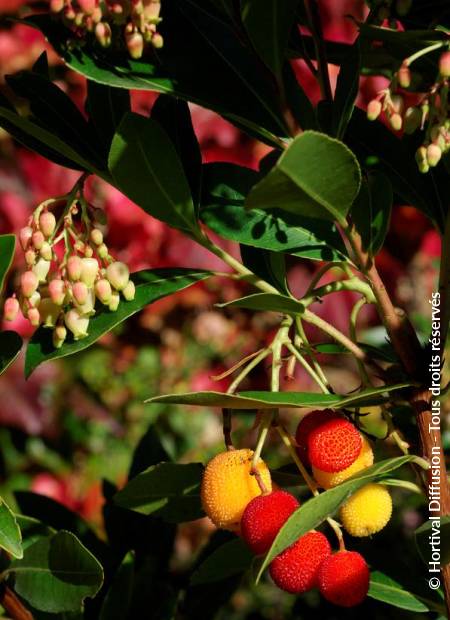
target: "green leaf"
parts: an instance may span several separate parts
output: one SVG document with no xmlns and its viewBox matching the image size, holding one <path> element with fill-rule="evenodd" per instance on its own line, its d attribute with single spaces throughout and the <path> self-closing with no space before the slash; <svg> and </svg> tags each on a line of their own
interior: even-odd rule
<svg viewBox="0 0 450 620">
<path fill-rule="evenodd" d="M 16 239 L 15 235 L 11 234 L 5 235 L 0 235 L 0 293 L 2 292 L 5 279 L 11 265 L 14 255 L 15 249 Z"/>
<path fill-rule="evenodd" d="M 285 59 L 289 34 L 293 24 L 298 0 L 284 0 L 280 2 L 276 0 L 243 0 L 241 4 L 241 17 L 246 31 L 257 53 L 271 71 L 280 79 Z"/>
<path fill-rule="evenodd" d="M 243 244 L 316 260 L 343 260 L 346 252 L 341 237 L 333 224 L 328 221 L 296 216 L 280 209 L 265 210 L 255 209 L 248 210 L 243 207 L 245 198 L 260 177 L 254 170 L 226 163 L 215 163 L 203 165 L 202 201 L 201 218 L 208 227 L 222 237 Z"/>
<path fill-rule="evenodd" d="M 202 157 L 199 144 L 195 134 L 191 119 L 191 115 L 188 104 L 184 101 L 165 95 L 160 95 L 152 108 L 151 118 L 160 124 L 170 138 L 181 162 L 188 182 L 195 207 L 197 208 L 200 198 L 202 170 Z"/>
<path fill-rule="evenodd" d="M 88 80 L 87 83 L 87 98 L 85 106 L 91 124 L 98 135 L 103 148 L 102 150 L 105 154 L 105 159 L 107 159 L 111 144 L 114 134 L 122 119 L 130 110 L 130 95 L 125 89 L 115 89 L 105 85 Z"/>
<path fill-rule="evenodd" d="M 122 620 L 128 616 L 129 608 L 131 603 L 134 577 L 134 558 L 132 554 L 128 553 L 123 560 L 112 580 L 111 584 L 104 599 L 100 612 L 99 620 Z"/>
<path fill-rule="evenodd" d="M 22 339 L 15 331 L 5 331 L 0 333 L 0 375 L 13 363 L 19 354 L 23 344 Z"/>
<path fill-rule="evenodd" d="M 0 548 L 3 549 L 14 557 L 19 559 L 23 557 L 22 539 L 21 532 L 16 519 L 14 515 L 2 498 L 0 498 Z"/>
<path fill-rule="evenodd" d="M 286 263 L 284 254 L 261 249 L 241 244 L 240 248 L 242 263 L 252 272 L 261 279 L 271 284 L 283 293 L 288 293 L 288 288 L 286 276 Z"/>
<path fill-rule="evenodd" d="M 14 590 L 31 605 L 39 610 L 51 613 L 77 611 L 81 610 L 85 598 L 95 596 L 100 589 L 103 579 L 103 571 L 101 566 L 95 558 L 80 542 L 74 535 L 66 531 L 60 531 L 52 536 L 39 540 L 27 548 L 24 553 L 23 559 L 14 561 L 7 570 L 15 575 Z"/>
<path fill-rule="evenodd" d="M 422 602 L 420 597 L 404 589 L 404 587 L 386 575 L 378 571 L 371 573 L 370 585 L 368 595 L 372 598 L 386 603 L 395 607 L 418 613 L 430 611 L 430 609 Z"/>
<path fill-rule="evenodd" d="M 415 530 L 415 538 L 417 547 L 422 558 L 427 565 L 431 558 L 432 551 L 429 537 L 432 536 L 437 543 L 439 540 L 441 558 L 440 565 L 444 565 L 450 562 L 450 516 L 442 516 L 439 518 L 433 519 L 431 518 L 421 526 Z"/>
<path fill-rule="evenodd" d="M 195 520 L 204 516 L 200 500 L 200 485 L 203 468 L 201 464 L 193 463 L 188 464 L 160 463 L 152 466 L 129 481 L 126 486 L 114 496 L 114 503 L 119 506 L 147 515 L 153 514 L 173 523 Z"/>
<path fill-rule="evenodd" d="M 340 66 L 340 69 L 337 80 L 332 112 L 332 135 L 339 139 L 343 138 L 349 121 L 352 115 L 356 98 L 359 90 L 359 80 L 361 60 L 359 37 L 351 47 L 347 55 Z"/>
<path fill-rule="evenodd" d="M 334 219 L 341 223 L 345 223 L 345 217 L 359 190 L 361 176 L 357 160 L 351 151 L 342 143 L 318 132 L 307 131 L 297 137 L 279 159 L 276 165 L 263 180 L 254 187 L 247 199 L 247 206 L 263 208 L 279 207 L 295 213 L 312 217 Z"/>
<path fill-rule="evenodd" d="M 258 391 L 246 391 L 234 394 L 229 394 L 211 391 L 175 394 L 158 396 L 147 399 L 146 403 L 157 403 L 214 407 L 248 410 L 283 407 L 336 408 L 356 406 L 360 407 L 378 404 L 386 401 L 382 395 L 409 387 L 411 383 L 403 383 L 390 386 L 366 389 L 354 394 L 344 396 L 332 394 L 318 394 L 307 392 L 285 392 L 281 393 Z"/>
<path fill-rule="evenodd" d="M 245 543 L 241 538 L 234 538 L 216 549 L 198 566 L 191 576 L 189 585 L 198 586 L 203 584 L 216 582 L 244 572 L 249 569 L 254 558 L 253 554 Z"/>
<path fill-rule="evenodd" d="M 316 496 L 302 504 L 289 518 L 279 531 L 270 549 L 265 557 L 257 577 L 257 582 L 271 561 L 300 537 L 309 531 L 316 528 L 327 518 L 333 515 L 339 508 L 352 494 L 367 483 L 378 480 L 407 463 L 414 462 L 417 457 L 410 455 L 392 458 L 381 461 L 357 474 L 339 485 Z"/>
<path fill-rule="evenodd" d="M 353 222 L 362 239 L 363 248 L 372 256 L 376 255 L 382 248 L 389 226 L 393 200 L 393 196 L 392 187 L 388 177 L 380 171 L 376 171 L 368 174 L 367 181 L 363 180 L 360 191 L 352 207 L 351 213 Z"/>
<path fill-rule="evenodd" d="M 136 287 L 135 299 L 131 301 L 121 300 L 118 308 L 115 312 L 111 312 L 101 305 L 95 316 L 91 318 L 89 326 L 89 334 L 86 338 L 76 341 L 69 337 L 60 349 L 54 349 L 52 342 L 52 335 L 50 330 L 41 327 L 35 332 L 28 345 L 25 362 L 25 373 L 27 377 L 43 362 L 67 356 L 80 351 L 86 348 L 123 321 L 151 303 L 165 296 L 170 295 L 210 276 L 210 272 L 192 269 L 157 269 L 153 270 L 145 270 L 131 275 Z"/>
<path fill-rule="evenodd" d="M 124 117 L 113 139 L 109 159 L 109 164 L 112 175 L 119 189 L 145 211 L 154 217 L 192 236 L 198 235 L 198 226 L 189 187 L 182 166 L 172 142 L 157 122 L 131 112 Z"/>
<path fill-rule="evenodd" d="M 215 304 L 219 307 L 234 307 L 243 308 L 260 311 L 271 311 L 295 316 L 304 313 L 305 305 L 293 298 L 281 294 L 265 293 L 256 293 L 245 297 L 221 304 Z"/>
</svg>

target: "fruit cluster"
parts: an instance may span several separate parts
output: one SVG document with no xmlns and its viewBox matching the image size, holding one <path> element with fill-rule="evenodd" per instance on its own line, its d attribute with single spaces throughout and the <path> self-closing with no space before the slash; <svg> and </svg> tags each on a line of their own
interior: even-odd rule
<svg viewBox="0 0 450 620">
<path fill-rule="evenodd" d="M 404 60 L 388 88 L 379 92 L 377 97 L 369 102 L 367 109 L 367 116 L 369 120 L 376 120 L 383 112 L 391 127 L 396 131 L 404 130 L 409 135 L 419 129 L 425 131 L 423 143 L 416 151 L 416 159 L 419 170 L 424 173 L 438 164 L 444 154 L 450 150 L 450 118 L 448 114 L 448 101 L 450 70 L 450 51 L 446 51 L 440 55 L 438 77 L 429 90 L 420 97 L 416 105 L 406 107 L 404 95 L 396 90 L 409 88 L 411 84 L 411 73 L 410 66 L 413 61 L 422 55 L 420 52 Z M 434 46 L 430 46 L 429 50 L 433 52 Z M 426 53 L 427 49 L 422 50 Z"/>
<path fill-rule="evenodd" d="M 214 457 L 205 468 L 201 489 L 202 504 L 206 513 L 217 527 L 231 530 L 240 535 L 256 555 L 267 554 L 281 527 L 299 507 L 299 502 L 291 493 L 273 487 L 270 472 L 265 463 L 259 458 L 255 460 L 254 453 L 248 449 L 232 449 Z M 269 569 L 271 578 L 278 587 L 290 593 L 300 594 L 317 587 L 326 600 L 344 607 L 352 607 L 362 602 L 367 595 L 370 575 L 366 562 L 359 553 L 345 549 L 341 534 L 339 551 L 333 553 L 327 537 L 321 532 L 313 530 L 306 533 L 272 560 Z M 296 431 L 297 454 L 305 466 L 311 470 L 318 486 L 328 489 L 337 485 L 373 463 L 373 453 L 369 443 L 343 414 L 329 410 L 313 412 L 302 419 Z M 357 490 L 341 507 L 339 515 L 343 526 L 349 534 L 356 537 L 369 536 L 381 530 L 391 518 L 392 504 L 390 494 L 383 485 L 370 483 Z"/>
<path fill-rule="evenodd" d="M 30 218 L 27 226 L 21 229 L 19 237 L 21 246 L 25 254 L 27 269 L 21 274 L 19 292 L 7 299 L 4 306 L 4 319 L 11 321 L 16 318 L 20 310 L 34 327 L 42 325 L 53 330 L 53 345 L 59 349 L 67 338 L 67 328 L 76 340 L 87 337 L 90 317 L 94 315 L 96 299 L 112 311 L 117 310 L 120 300 L 120 292 L 127 301 L 135 297 L 135 285 L 129 278 L 129 271 L 125 263 L 113 260 L 103 239 L 103 233 L 96 225 L 92 226 L 86 204 L 71 203 L 58 222 L 53 212 L 48 209 L 48 201 L 38 207 Z M 76 223 L 75 218 L 81 213 L 81 217 Z"/>
<path fill-rule="evenodd" d="M 147 44 L 159 49 L 163 46 L 163 39 L 157 28 L 160 21 L 160 0 L 50 0 L 50 8 L 53 13 L 62 17 L 64 24 L 70 28 L 79 39 L 83 39 L 91 32 L 101 46 L 107 48 L 116 42 L 114 35 L 116 31 L 121 33 L 118 42 L 124 42 L 130 56 L 135 59 L 140 59 Z"/>
</svg>

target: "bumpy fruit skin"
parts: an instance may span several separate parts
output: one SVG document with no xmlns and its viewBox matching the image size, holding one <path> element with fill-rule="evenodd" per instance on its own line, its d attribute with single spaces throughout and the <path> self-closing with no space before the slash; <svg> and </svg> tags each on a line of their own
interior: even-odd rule
<svg viewBox="0 0 450 620">
<path fill-rule="evenodd" d="M 333 604 L 345 607 L 352 607 L 362 603 L 368 593 L 370 575 L 368 567 L 364 559 L 359 553 L 351 551 L 340 551 L 325 559 L 321 565 L 318 572 L 318 581 L 319 589 L 324 598 Z"/>
<path fill-rule="evenodd" d="M 298 507 L 299 503 L 295 497 L 286 491 L 278 490 L 266 495 L 261 495 L 252 499 L 245 509 L 241 521 L 241 534 L 243 538 L 252 551 L 258 556 L 267 552 L 272 544 L 278 532 L 282 526 L 290 516 Z"/>
<path fill-rule="evenodd" d="M 315 467 L 326 472 L 333 473 L 341 471 L 347 468 L 355 462 L 361 452 L 362 444 L 362 436 L 352 423 L 342 417 L 332 417 L 315 428 L 309 433 L 308 442 L 308 453 L 311 464 Z"/>
<path fill-rule="evenodd" d="M 243 513 L 248 503 L 262 493 L 255 477 L 250 474 L 253 451 L 246 449 L 229 451 L 218 454 L 207 465 L 204 472 L 201 487 L 201 498 L 204 511 L 218 528 L 227 529 L 238 532 Z M 265 463 L 260 458 L 257 467 L 263 482 L 268 491 L 272 490 L 270 473 Z"/>
<path fill-rule="evenodd" d="M 331 548 L 327 539 L 321 532 L 311 531 L 301 537 L 292 545 L 275 558 L 270 565 L 270 574 L 275 584 L 281 589 L 293 594 L 298 594 L 306 592 L 312 589 L 318 585 L 318 579 L 319 569 L 324 560 L 331 556 Z"/>
<path fill-rule="evenodd" d="M 303 464 L 308 467 L 311 465 L 308 453 L 308 442 L 311 432 L 327 421 L 331 419 L 339 418 L 339 414 L 330 409 L 326 409 L 322 410 L 316 410 L 304 416 L 298 424 L 295 437 L 297 445 L 297 453 Z"/>
<path fill-rule="evenodd" d="M 392 514 L 392 500 L 389 492 L 385 486 L 379 484 L 371 483 L 366 485 L 354 493 L 341 508 L 340 513 L 340 517 L 343 525 L 347 532 L 353 536 L 358 537 L 369 536 L 378 532 L 386 526 L 390 519 Z"/>
<path fill-rule="evenodd" d="M 340 484 L 358 472 L 371 466 L 374 461 L 374 457 L 372 449 L 367 439 L 363 437 L 362 440 L 362 446 L 360 454 L 354 463 L 344 470 L 334 473 L 325 472 L 317 468 L 313 467 L 313 475 L 318 484 L 325 489 L 329 489 Z"/>
</svg>

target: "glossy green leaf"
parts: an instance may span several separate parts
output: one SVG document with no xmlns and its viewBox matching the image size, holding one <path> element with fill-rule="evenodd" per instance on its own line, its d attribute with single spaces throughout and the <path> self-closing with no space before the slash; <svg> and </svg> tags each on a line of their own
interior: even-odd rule
<svg viewBox="0 0 450 620">
<path fill-rule="evenodd" d="M 159 124 L 152 120 L 130 112 L 124 117 L 113 139 L 109 159 L 109 164 L 112 175 L 119 189 L 145 211 L 154 217 L 192 236 L 198 234 L 198 226 L 189 187 L 180 161 L 171 140 Z"/>
<path fill-rule="evenodd" d="M 254 558 L 253 554 L 245 543 L 241 538 L 234 538 L 216 549 L 199 565 L 193 573 L 190 580 L 190 585 L 197 586 L 208 583 L 216 582 L 244 572 L 249 569 Z"/>
<path fill-rule="evenodd" d="M 103 571 L 101 566 L 95 558 L 80 542 L 71 532 L 61 531 L 49 537 L 39 540 L 27 548 L 24 553 L 23 559 L 14 561 L 6 571 L 15 575 L 14 589 L 17 593 L 36 609 L 51 613 L 78 611 L 82 608 L 83 602 L 87 597 L 91 598 L 95 596 L 100 588 L 103 580 Z"/>
<path fill-rule="evenodd" d="M 130 110 L 130 95 L 125 89 L 117 89 L 91 81 L 87 81 L 87 98 L 85 106 L 89 119 L 90 124 L 98 136 L 98 139 L 102 146 L 102 150 L 105 155 L 105 161 L 107 158 L 113 137 L 122 119 Z"/>
<path fill-rule="evenodd" d="M 341 237 L 333 224 L 328 221 L 304 217 L 298 217 L 291 213 L 277 209 L 270 210 L 254 209 L 248 210 L 244 208 L 245 198 L 260 177 L 254 170 L 226 163 L 214 163 L 203 166 L 202 201 L 203 207 L 200 212 L 200 217 L 209 228 L 224 238 L 243 244 L 316 260 L 344 260 L 345 250 Z"/>
<path fill-rule="evenodd" d="M 255 208 L 270 208 L 275 205 L 299 215 L 336 220 L 341 223 L 345 222 L 345 217 L 359 190 L 361 176 L 359 166 L 353 153 L 342 143 L 318 132 L 307 131 L 297 137 L 279 159 L 275 168 L 260 182 L 254 187 L 247 199 L 247 206 Z"/>
<path fill-rule="evenodd" d="M 288 40 L 290 31 L 293 25 L 298 0 L 284 0 L 280 2 L 276 0 L 242 0 L 241 5 L 241 14 L 243 24 L 253 46 L 260 57 L 276 76 L 280 78 L 285 59 Z"/>
<path fill-rule="evenodd" d="M 104 334 L 146 306 L 162 297 L 172 294 L 210 276 L 210 272 L 192 269 L 156 269 L 154 270 L 146 270 L 133 274 L 132 278 L 136 286 L 136 292 L 135 299 L 131 301 L 122 300 L 116 312 L 111 312 L 101 305 L 95 316 L 91 318 L 89 326 L 89 334 L 86 338 L 76 341 L 69 337 L 60 349 L 53 348 L 51 330 L 39 328 L 32 337 L 27 348 L 25 364 L 25 373 L 28 378 L 35 368 L 43 362 L 67 356 L 87 348 Z"/>
<path fill-rule="evenodd" d="M 22 339 L 15 331 L 5 331 L 0 333 L 0 375 L 12 364 L 19 354 L 23 344 Z"/>
<path fill-rule="evenodd" d="M 240 250 L 242 262 L 248 269 L 261 279 L 269 283 L 283 293 L 288 293 L 287 279 L 286 274 L 286 261 L 283 253 L 257 248 L 251 246 L 241 245 Z"/>
<path fill-rule="evenodd" d="M 441 564 L 444 565 L 450 562 L 450 516 L 441 516 L 440 519 L 430 519 L 421 526 L 415 530 L 415 538 L 417 547 L 422 558 L 427 565 L 431 558 L 432 549 L 429 537 L 434 537 L 434 540 L 439 543 L 439 547 L 441 556 Z"/>
<path fill-rule="evenodd" d="M 194 520 L 204 516 L 200 500 L 200 485 L 203 469 L 202 464 L 192 463 L 188 464 L 166 463 L 159 463 L 142 472 L 128 482 L 114 497 L 114 503 L 119 506 L 147 515 L 153 514 L 174 523 Z"/>
<path fill-rule="evenodd" d="M 351 213 L 352 217 L 352 221 L 360 235 L 362 240 L 363 248 L 372 256 L 376 255 L 382 248 L 389 226 L 393 200 L 393 196 L 392 187 L 388 177 L 380 171 L 376 171 L 367 175 L 367 180 L 363 180 L 360 191 L 352 207 Z"/>
<path fill-rule="evenodd" d="M 11 234 L 4 235 L 0 235 L 0 294 L 2 291 L 6 275 L 11 265 L 14 256 L 16 239 L 15 235 Z"/>
<path fill-rule="evenodd" d="M 0 498 L 0 548 L 4 550 L 14 557 L 19 559 L 23 557 L 22 538 L 20 528 L 14 515 L 4 500 Z"/>
<path fill-rule="evenodd" d="M 369 589 L 368 596 L 372 598 L 390 605 L 413 612 L 420 613 L 430 611 L 430 608 L 424 604 L 419 596 L 408 591 L 400 584 L 381 572 L 376 571 L 371 573 L 370 585 Z"/>
<path fill-rule="evenodd" d="M 103 602 L 100 612 L 99 620 L 124 620 L 128 615 L 130 605 L 132 597 L 134 572 L 134 556 L 129 552 L 123 560 L 112 580 Z"/>
<path fill-rule="evenodd" d="M 353 113 L 355 102 L 359 89 L 359 82 L 361 59 L 359 39 L 357 39 L 350 49 L 341 65 L 337 80 L 332 112 L 332 135 L 339 139 L 343 138 L 349 121 Z"/>
<path fill-rule="evenodd" d="M 152 107 L 151 118 L 160 124 L 170 138 L 182 164 L 186 178 L 189 184 L 190 189 L 195 209 L 199 206 L 202 172 L 202 157 L 199 144 L 195 134 L 191 119 L 191 115 L 188 104 L 184 101 L 167 95 L 160 95 Z"/>
<path fill-rule="evenodd" d="M 245 391 L 234 394 L 229 394 L 211 391 L 175 394 L 152 397 L 144 402 L 150 403 L 157 403 L 216 407 L 247 410 L 253 410 L 266 408 L 289 407 L 325 408 L 329 407 L 334 408 L 358 406 L 368 406 L 385 402 L 384 394 L 410 387 L 409 382 L 390 386 L 366 389 L 353 394 L 344 396 L 332 394 L 319 394 L 308 392 L 283 392 Z"/>
<path fill-rule="evenodd" d="M 273 559 L 305 533 L 317 527 L 327 518 L 333 515 L 344 502 L 357 490 L 369 482 L 381 479 L 405 464 L 414 462 L 416 457 L 410 455 L 392 458 L 381 461 L 357 474 L 343 483 L 312 498 L 304 503 L 292 514 L 279 531 L 270 549 L 265 557 L 257 577 L 257 582 L 266 568 Z"/>
<path fill-rule="evenodd" d="M 235 307 L 261 311 L 269 311 L 292 315 L 298 315 L 304 313 L 305 305 L 295 299 L 281 294 L 263 293 L 257 293 L 225 303 L 217 304 L 218 307 Z"/>
</svg>

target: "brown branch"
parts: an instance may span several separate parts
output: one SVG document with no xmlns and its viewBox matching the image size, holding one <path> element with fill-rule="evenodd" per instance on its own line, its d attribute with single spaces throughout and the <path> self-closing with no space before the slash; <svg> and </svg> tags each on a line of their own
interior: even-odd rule
<svg viewBox="0 0 450 620">
<path fill-rule="evenodd" d="M 18 597 L 9 587 L 4 584 L 0 584 L 0 603 L 13 620 L 34 620 L 34 618 L 30 611 L 26 609 Z"/>
</svg>

